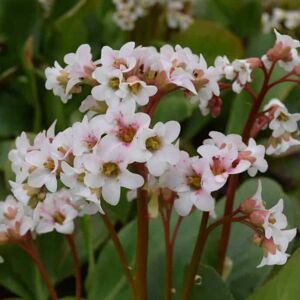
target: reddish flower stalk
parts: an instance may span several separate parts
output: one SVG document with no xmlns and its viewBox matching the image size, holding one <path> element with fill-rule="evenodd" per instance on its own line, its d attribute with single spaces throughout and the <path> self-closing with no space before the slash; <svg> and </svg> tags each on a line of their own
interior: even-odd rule
<svg viewBox="0 0 300 300">
<path fill-rule="evenodd" d="M 272 65 L 269 71 L 265 73 L 265 77 L 263 85 L 259 94 L 253 101 L 251 110 L 245 125 L 242 136 L 244 142 L 247 143 L 250 137 L 251 131 L 254 124 L 261 105 L 269 89 L 269 82 L 276 63 L 276 60 Z M 229 218 L 224 224 L 222 230 L 220 242 L 219 247 L 219 272 L 222 273 L 226 256 L 230 235 L 231 227 L 231 221 Z M 225 205 L 224 216 L 225 217 L 232 214 L 234 203 L 234 199 L 237 188 L 238 187 L 239 177 L 238 175 L 231 175 L 229 181 L 227 192 L 227 197 Z"/>
<path fill-rule="evenodd" d="M 81 274 L 80 263 L 76 248 L 76 242 L 75 244 L 74 234 L 69 234 L 71 235 L 65 235 L 67 241 L 70 249 L 73 261 L 75 271 L 76 291 L 76 300 L 80 300 L 81 299 L 82 291 L 82 281 Z"/>
<path fill-rule="evenodd" d="M 35 245 L 33 241 L 31 235 L 29 238 L 24 241 L 21 241 L 17 243 L 18 246 L 22 248 L 22 250 L 28 254 L 36 265 L 46 285 L 52 300 L 57 300 L 59 299 L 57 294 L 55 290 L 50 277 L 43 262 Z"/>
<path fill-rule="evenodd" d="M 183 218 L 179 216 L 176 223 L 172 236 L 171 231 L 171 218 L 174 198 L 175 194 L 173 193 L 170 200 L 166 202 L 165 209 L 165 213 L 161 204 L 161 202 L 159 206 L 159 210 L 163 224 L 165 240 L 166 260 L 165 283 L 165 300 L 172 300 L 173 280 L 173 261 L 174 247 L 178 231 L 181 224 Z"/>
<path fill-rule="evenodd" d="M 103 214 L 102 217 L 104 223 L 110 235 L 112 241 L 119 257 L 120 259 L 123 270 L 128 282 L 131 291 L 132 299 L 136 299 L 135 290 L 135 284 L 134 279 L 132 275 L 132 273 L 123 248 L 118 236 L 115 230 L 113 225 L 109 219 L 107 215 Z"/>
</svg>

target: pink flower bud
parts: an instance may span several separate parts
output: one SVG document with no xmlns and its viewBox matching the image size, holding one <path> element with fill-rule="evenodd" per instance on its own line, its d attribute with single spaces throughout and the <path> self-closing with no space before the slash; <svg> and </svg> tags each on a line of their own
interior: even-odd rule
<svg viewBox="0 0 300 300">
<path fill-rule="evenodd" d="M 252 70 L 256 69 L 260 67 L 261 67 L 262 63 L 261 59 L 256 57 L 252 58 L 248 58 L 247 61 L 249 63 Z"/>
<path fill-rule="evenodd" d="M 255 232 L 252 237 L 252 240 L 253 244 L 260 247 L 261 246 L 264 239 L 264 237 L 260 234 L 256 232 Z"/>
<path fill-rule="evenodd" d="M 257 201 L 256 200 L 252 198 L 249 198 L 245 200 L 241 203 L 239 208 L 241 212 L 246 213 L 244 214 L 249 214 L 253 212 L 255 209 L 257 205 Z"/>
<path fill-rule="evenodd" d="M 208 107 L 209 107 L 213 117 L 215 118 L 219 116 L 221 112 L 221 108 L 223 104 L 222 98 L 215 96 L 208 102 Z"/>
<path fill-rule="evenodd" d="M 292 60 L 292 58 L 291 47 L 285 45 L 281 42 L 277 42 L 274 47 L 267 51 L 266 55 L 269 60 L 275 62 L 273 61 L 281 60 L 285 62 L 293 61 Z"/>
<path fill-rule="evenodd" d="M 298 76 L 300 76 L 300 63 L 299 65 L 295 66 L 293 70 L 293 73 Z"/>
<path fill-rule="evenodd" d="M 268 212 L 263 210 L 256 210 L 252 212 L 249 217 L 250 221 L 255 225 L 260 226 L 264 224 L 266 216 L 267 216 Z"/>
</svg>

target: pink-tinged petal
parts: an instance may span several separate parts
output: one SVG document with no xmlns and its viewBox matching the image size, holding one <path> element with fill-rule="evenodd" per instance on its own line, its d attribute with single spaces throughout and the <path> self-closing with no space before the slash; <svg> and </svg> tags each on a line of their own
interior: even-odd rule
<svg viewBox="0 0 300 300">
<path fill-rule="evenodd" d="M 45 183 L 46 187 L 49 191 L 53 193 L 56 192 L 57 188 L 57 182 L 56 175 L 54 174 L 49 174 L 48 177 L 47 181 Z"/>
<path fill-rule="evenodd" d="M 57 224 L 56 222 L 55 227 L 56 231 L 63 234 L 69 234 L 73 233 L 74 229 L 74 222 L 72 221 L 68 221 L 70 222 L 66 222 L 63 224 Z"/>
<path fill-rule="evenodd" d="M 190 213 L 193 206 L 193 204 L 190 199 L 189 194 L 189 193 L 185 194 L 179 194 L 179 198 L 178 198 L 174 201 L 174 205 L 175 209 L 180 216 L 186 216 Z"/>
<path fill-rule="evenodd" d="M 34 171 L 33 172 L 33 173 L 29 175 L 28 180 L 28 184 L 33 187 L 39 188 L 43 186 L 47 181 L 49 176 L 49 171 L 48 171 L 45 169 L 38 169 Z"/>
<path fill-rule="evenodd" d="M 32 151 L 28 153 L 27 152 L 26 158 L 25 158 L 28 163 L 34 166 L 38 166 L 36 167 L 42 166 L 45 161 L 47 158 L 45 154 L 43 152 L 39 151 Z"/>
<path fill-rule="evenodd" d="M 166 162 L 159 159 L 155 156 L 152 156 L 147 163 L 147 167 L 150 173 L 154 176 L 161 176 L 166 169 L 167 168 L 167 164 Z"/>
<path fill-rule="evenodd" d="M 199 210 L 204 211 L 211 212 L 209 211 L 214 211 L 215 205 L 215 201 L 213 197 L 209 194 L 204 192 L 205 191 L 198 191 L 192 194 L 192 200 L 194 204 Z"/>
<path fill-rule="evenodd" d="M 117 205 L 120 199 L 120 186 L 118 183 L 113 181 L 107 180 L 103 186 L 102 189 L 102 196 L 105 201 L 112 205 Z"/>
<path fill-rule="evenodd" d="M 231 174 L 238 174 L 243 172 L 247 170 L 251 165 L 251 163 L 250 162 L 245 160 L 241 160 L 236 167 L 231 169 L 228 173 Z"/>
<path fill-rule="evenodd" d="M 171 143 L 175 141 L 178 137 L 180 133 L 180 125 L 178 122 L 174 121 L 170 121 L 166 123 L 165 124 L 165 132 L 164 139 L 167 143 Z"/>
<path fill-rule="evenodd" d="M 144 183 L 144 181 L 143 177 L 137 174 L 132 173 L 127 170 L 125 170 L 121 176 L 120 179 L 120 185 L 123 187 L 130 189 L 135 189 L 141 187 Z"/>
<path fill-rule="evenodd" d="M 93 188 L 97 188 L 102 187 L 104 183 L 104 179 L 100 176 L 97 174 L 93 174 L 87 173 L 84 178 L 84 182 L 88 187 Z"/>
<path fill-rule="evenodd" d="M 54 228 L 54 224 L 52 222 L 43 220 L 41 221 L 39 221 L 35 229 L 35 231 L 39 234 L 47 233 L 53 231 Z"/>
</svg>

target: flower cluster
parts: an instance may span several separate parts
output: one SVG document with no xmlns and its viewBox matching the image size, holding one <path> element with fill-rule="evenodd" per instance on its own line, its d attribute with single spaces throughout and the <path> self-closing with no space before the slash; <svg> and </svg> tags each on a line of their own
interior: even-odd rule
<svg viewBox="0 0 300 300">
<path fill-rule="evenodd" d="M 300 141 L 294 138 L 295 135 L 298 134 L 298 127 L 297 123 L 300 119 L 300 113 L 289 113 L 287 109 L 283 103 L 277 99 L 272 99 L 264 108 L 264 114 L 267 119 L 269 124 L 269 128 L 272 130 L 272 134 L 270 138 L 268 143 L 268 147 L 266 151 L 267 154 L 271 155 L 273 154 L 278 155 L 285 152 L 292 146 L 299 145 Z"/>
<path fill-rule="evenodd" d="M 82 85 L 91 86 L 90 95 L 81 103 L 80 110 L 87 113 L 82 120 L 61 132 L 55 134 L 55 122 L 49 129 L 38 134 L 31 142 L 24 132 L 16 141 L 16 148 L 10 151 L 9 156 L 16 179 L 9 182 L 20 207 L 27 207 L 31 214 L 31 229 L 40 234 L 55 230 L 68 235 L 73 231 L 75 218 L 85 214 L 104 213 L 103 201 L 116 206 L 121 199 L 121 189 L 127 189 L 130 200 L 136 197 L 138 189 L 147 190 L 148 194 L 170 193 L 177 213 L 185 217 L 195 208 L 214 215 L 215 205 L 214 193 L 225 186 L 230 175 L 246 172 L 251 176 L 267 171 L 268 165 L 265 159 L 265 147 L 257 144 L 250 133 L 242 136 L 235 134 L 226 135 L 212 130 L 197 150 L 198 155 L 192 156 L 179 148 L 180 123 L 174 121 L 152 123 L 151 118 L 161 96 L 180 89 L 190 101 L 198 104 L 204 116 L 210 112 L 215 116 L 219 114 L 221 105 L 220 91 L 226 86 L 238 94 L 244 89 L 249 91 L 254 69 L 262 69 L 268 76 L 273 64 L 277 63 L 292 74 L 299 61 L 297 50 L 299 42 L 275 32 L 277 39 L 273 48 L 262 58 L 235 59 L 231 64 L 227 57 L 217 57 L 213 66 L 208 66 L 203 56 L 193 54 L 189 48 L 166 45 L 157 50 L 152 47 L 136 47 L 133 42 L 128 42 L 117 51 L 107 46 L 102 48 L 100 60 L 93 60 L 89 45 L 81 45 L 75 53 L 67 54 L 64 58 L 66 65 L 63 69 L 56 61 L 54 67 L 46 69 L 46 88 L 51 90 L 65 102 L 72 98 L 72 94 L 80 92 Z M 260 190 L 252 199 L 243 203 L 240 209 L 258 230 L 261 245 L 268 250 L 267 256 L 276 255 L 276 259 L 269 259 L 266 263 L 281 263 L 288 243 L 292 238 L 288 231 L 283 231 L 287 224 L 282 221 L 280 206 L 267 211 L 261 201 Z M 268 125 L 272 132 L 271 143 L 267 150 L 268 154 L 284 152 L 294 142 L 293 135 L 298 131 L 297 122 L 300 118 L 299 114 L 290 114 L 281 102 L 272 100 L 260 114 L 265 118 L 264 129 Z M 278 250 L 282 255 L 278 260 Z M 126 6 L 127 2 L 118 3 Z"/>
<path fill-rule="evenodd" d="M 259 181 L 257 190 L 254 196 L 244 201 L 240 204 L 239 210 L 244 213 L 251 225 L 257 229 L 253 237 L 253 242 L 258 246 L 262 247 L 264 256 L 258 267 L 261 267 L 265 265 L 272 265 L 276 264 L 281 265 L 286 263 L 288 255 L 286 252 L 289 242 L 296 236 L 296 229 L 286 230 L 287 225 L 287 221 L 286 217 L 283 213 L 283 201 L 282 199 L 273 207 L 267 210 L 262 200 L 262 189 L 261 182 Z"/>
<path fill-rule="evenodd" d="M 286 10 L 279 8 L 274 8 L 271 13 L 265 12 L 264 12 L 262 16 L 263 32 L 266 33 L 272 32 L 273 28 L 277 28 L 279 30 L 286 29 L 290 30 L 294 30 L 298 28 L 300 25 L 300 10 Z"/>
<path fill-rule="evenodd" d="M 194 0 L 145 0 L 141 1 L 135 0 L 129 0 L 125 1 L 121 0 L 114 0 L 116 11 L 113 16 L 113 18 L 116 23 L 122 30 L 129 31 L 134 29 L 136 21 L 140 18 L 148 15 L 150 10 L 157 8 L 162 10 L 166 15 L 166 22 L 169 28 L 174 29 L 178 29 L 183 30 L 189 27 L 193 20 L 190 14 L 190 9 Z"/>
</svg>

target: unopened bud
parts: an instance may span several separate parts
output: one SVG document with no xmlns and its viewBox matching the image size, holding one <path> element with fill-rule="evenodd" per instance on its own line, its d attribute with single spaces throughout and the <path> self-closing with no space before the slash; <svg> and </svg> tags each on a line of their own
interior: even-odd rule
<svg viewBox="0 0 300 300">
<path fill-rule="evenodd" d="M 250 214 L 249 218 L 252 224 L 253 223 L 255 225 L 260 226 L 264 224 L 267 213 L 266 211 L 260 210 L 256 210 L 254 211 Z"/>
<path fill-rule="evenodd" d="M 241 203 L 239 208 L 242 213 L 249 214 L 253 212 L 256 207 L 257 202 L 256 200 L 252 198 L 249 198 L 245 200 Z"/>
<path fill-rule="evenodd" d="M 300 76 L 300 63 L 299 65 L 295 66 L 293 70 L 293 73 L 298 76 Z"/>
<path fill-rule="evenodd" d="M 260 234 L 256 232 L 252 237 L 252 243 L 257 246 L 259 247 L 261 246 L 264 239 L 264 237 Z"/>
<path fill-rule="evenodd" d="M 223 103 L 222 99 L 219 97 L 215 96 L 208 102 L 208 106 L 210 109 L 212 116 L 215 118 L 219 116 L 221 112 L 221 110 Z"/>
<path fill-rule="evenodd" d="M 248 58 L 247 60 L 247 63 L 249 63 L 252 70 L 256 69 L 262 66 L 262 62 L 260 58 L 256 57 L 252 58 Z"/>
</svg>

